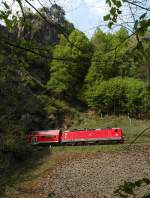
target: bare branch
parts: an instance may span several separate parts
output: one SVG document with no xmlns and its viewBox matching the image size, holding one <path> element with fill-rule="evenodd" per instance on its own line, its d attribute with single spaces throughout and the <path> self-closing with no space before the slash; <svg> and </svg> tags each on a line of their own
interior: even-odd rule
<svg viewBox="0 0 150 198">
<path fill-rule="evenodd" d="M 130 4 L 138 7 L 144 10 L 149 11 L 150 11 L 150 8 L 143 7 L 142 5 L 135 3 L 137 2 L 131 2 L 133 1 L 126 0 L 125 2 L 126 2 Z"/>
</svg>

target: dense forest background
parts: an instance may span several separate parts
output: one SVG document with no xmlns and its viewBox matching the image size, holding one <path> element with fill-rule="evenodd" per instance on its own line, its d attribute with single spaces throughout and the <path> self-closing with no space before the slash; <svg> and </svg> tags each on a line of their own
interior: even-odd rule
<svg viewBox="0 0 150 198">
<path fill-rule="evenodd" d="M 104 32 L 102 29 L 97 29 L 91 39 L 87 38 L 84 33 L 75 28 L 73 24 L 66 20 L 64 10 L 55 3 L 50 8 L 44 7 L 37 11 L 40 13 L 35 13 L 28 9 L 26 9 L 22 16 L 17 16 L 11 19 L 6 16 L 6 12 L 1 14 L 1 18 L 5 19 L 6 25 L 0 25 L 0 102 L 0 175 L 4 174 L 12 162 L 25 158 L 32 150 L 26 141 L 26 133 L 30 130 L 48 129 L 52 128 L 69 127 L 65 122 L 66 117 L 72 117 L 77 116 L 78 111 L 87 111 L 91 110 L 101 116 L 110 115 L 127 115 L 136 118 L 149 118 L 150 112 L 150 91 L 149 87 L 150 71 L 149 67 L 150 47 L 150 43 L 142 37 L 140 37 L 143 44 L 143 51 L 137 44 L 136 36 L 129 34 L 127 29 L 122 27 L 115 32 L 111 33 Z M 146 36 L 150 35 L 148 30 Z"/>
</svg>

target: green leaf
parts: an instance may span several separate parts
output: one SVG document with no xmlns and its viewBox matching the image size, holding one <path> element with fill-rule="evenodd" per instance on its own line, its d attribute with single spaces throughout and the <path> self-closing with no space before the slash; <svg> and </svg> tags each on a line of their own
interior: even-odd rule
<svg viewBox="0 0 150 198">
<path fill-rule="evenodd" d="M 114 7 L 112 7 L 110 11 L 110 12 L 113 16 L 116 12 L 116 8 Z"/>
<path fill-rule="evenodd" d="M 139 19 L 141 19 L 145 18 L 145 17 L 147 13 L 146 11 L 145 13 L 140 16 Z"/>
<path fill-rule="evenodd" d="M 136 20 L 134 25 L 134 29 L 137 29 L 138 23 L 139 23 L 138 20 Z"/>
<path fill-rule="evenodd" d="M 112 19 L 112 20 L 115 24 L 117 21 L 117 16 L 114 16 Z"/>
<path fill-rule="evenodd" d="M 106 4 L 110 5 L 108 6 L 111 7 L 111 1 L 110 0 L 106 0 Z"/>
<path fill-rule="evenodd" d="M 112 1 L 116 6 L 116 0 L 112 0 Z"/>
<path fill-rule="evenodd" d="M 116 5 L 118 8 L 122 6 L 121 1 L 116 1 Z"/>
<path fill-rule="evenodd" d="M 109 14 L 107 16 L 106 14 L 103 18 L 105 22 L 106 21 L 110 20 L 110 14 Z"/>
<path fill-rule="evenodd" d="M 8 19 L 5 19 L 5 22 L 8 29 L 11 29 L 12 27 L 12 21 Z"/>
<path fill-rule="evenodd" d="M 5 2 L 3 3 L 6 8 L 6 9 L 10 9 L 9 5 Z"/>
<path fill-rule="evenodd" d="M 143 50 L 143 45 L 141 41 L 139 42 L 138 42 L 137 46 L 136 46 L 138 50 L 141 50 L 139 51 Z"/>
<path fill-rule="evenodd" d="M 147 20 L 143 20 L 139 22 L 139 23 L 140 28 L 138 28 L 138 32 L 141 36 L 145 36 L 144 35 L 146 32 L 149 26 L 149 21 Z"/>
<path fill-rule="evenodd" d="M 117 8 L 117 13 L 120 14 L 122 13 L 122 11 L 118 9 Z"/>
<path fill-rule="evenodd" d="M 111 30 L 111 28 L 114 23 L 111 21 L 108 23 L 108 26 Z"/>
</svg>

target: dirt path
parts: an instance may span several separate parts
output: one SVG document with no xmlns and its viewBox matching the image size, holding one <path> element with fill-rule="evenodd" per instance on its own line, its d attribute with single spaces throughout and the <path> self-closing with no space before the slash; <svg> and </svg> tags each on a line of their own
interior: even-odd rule
<svg viewBox="0 0 150 198">
<path fill-rule="evenodd" d="M 144 147 L 137 150 L 133 149 L 128 151 L 120 152 L 108 152 L 104 153 L 100 152 L 87 154 L 80 154 L 80 157 L 77 157 L 72 161 L 66 159 L 65 162 L 61 163 L 52 170 L 50 169 L 44 177 L 39 178 L 38 182 L 30 184 L 26 185 L 26 188 L 22 189 L 22 193 L 15 194 L 10 197 L 17 197 L 42 198 L 53 197 L 57 198 L 61 197 L 68 198 L 80 197 L 87 198 L 94 198 L 92 197 L 102 198 L 106 197 L 111 198 L 115 197 L 114 194 L 114 190 L 125 181 L 135 182 L 137 180 L 144 178 L 150 178 L 150 149 L 149 145 Z M 135 191 L 137 198 L 141 198 L 145 193 L 150 193 L 150 185 L 146 186 L 143 186 Z"/>
</svg>

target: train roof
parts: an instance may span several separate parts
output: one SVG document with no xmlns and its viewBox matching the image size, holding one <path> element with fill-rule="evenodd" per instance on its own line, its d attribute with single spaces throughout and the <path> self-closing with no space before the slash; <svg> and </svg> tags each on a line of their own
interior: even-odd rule
<svg viewBox="0 0 150 198">
<path fill-rule="evenodd" d="M 30 133 L 46 133 L 55 132 L 59 132 L 61 130 L 57 129 L 53 129 L 55 130 L 40 130 L 30 131 Z"/>
<path fill-rule="evenodd" d="M 63 131 L 65 132 L 76 132 L 85 131 L 89 131 L 102 130 L 115 129 L 122 129 L 120 128 L 115 127 L 115 128 L 108 127 L 104 128 L 95 128 L 93 129 L 89 128 L 77 129 L 71 129 Z"/>
</svg>

